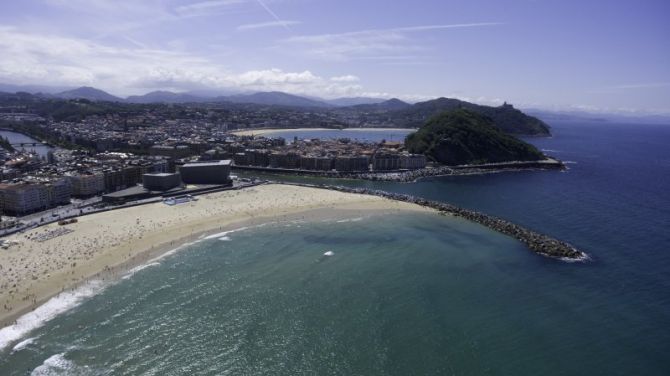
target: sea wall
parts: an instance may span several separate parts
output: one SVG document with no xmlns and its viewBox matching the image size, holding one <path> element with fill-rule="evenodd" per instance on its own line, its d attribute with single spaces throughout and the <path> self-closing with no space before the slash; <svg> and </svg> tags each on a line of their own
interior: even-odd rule
<svg viewBox="0 0 670 376">
<path fill-rule="evenodd" d="M 363 188 L 352 188 L 348 187 L 294 183 L 277 183 L 284 184 L 334 190 L 343 192 L 373 195 L 395 200 L 413 203 L 426 207 L 432 208 L 443 214 L 454 215 L 480 224 L 503 234 L 513 237 L 523 243 L 532 251 L 540 255 L 563 260 L 578 261 L 584 261 L 589 259 L 588 255 L 565 242 L 523 227 L 503 219 L 472 210 L 466 209 L 450 204 L 407 195 Z"/>
<path fill-rule="evenodd" d="M 232 166 L 232 170 L 252 171 L 295 175 L 300 176 L 312 176 L 332 178 L 357 179 L 378 181 L 412 182 L 425 177 L 444 176 L 454 176 L 480 174 L 504 171 L 529 170 L 558 170 L 565 169 L 565 165 L 560 161 L 552 159 L 547 159 L 540 161 L 520 161 L 496 163 L 453 166 L 444 166 L 430 167 L 414 170 L 355 172 L 321 171 L 250 166 Z"/>
</svg>

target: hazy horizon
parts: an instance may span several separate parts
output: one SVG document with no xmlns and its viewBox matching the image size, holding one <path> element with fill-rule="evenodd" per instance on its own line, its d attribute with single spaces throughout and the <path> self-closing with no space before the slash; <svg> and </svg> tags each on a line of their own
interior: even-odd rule
<svg viewBox="0 0 670 376">
<path fill-rule="evenodd" d="M 496 106 L 506 101 L 525 108 L 621 113 L 670 113 L 670 51 L 664 47 L 670 28 L 665 20 L 670 4 L 663 1 L 561 2 L 522 0 L 508 2 L 486 1 L 363 2 L 311 0 L 216 0 L 194 1 L 160 0 L 137 1 L 85 0 L 31 0 L 0 5 L 0 46 L 6 52 L 0 60 L 0 83 L 68 87 L 92 86 L 121 97 L 161 90 L 180 92 L 198 90 L 278 91 L 327 99 L 358 96 L 388 98 L 395 97 L 412 102 L 445 96 Z"/>
</svg>

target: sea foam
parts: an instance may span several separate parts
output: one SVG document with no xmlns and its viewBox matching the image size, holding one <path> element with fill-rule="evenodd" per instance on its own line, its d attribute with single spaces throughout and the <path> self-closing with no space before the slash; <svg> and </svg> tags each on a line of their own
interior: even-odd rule
<svg viewBox="0 0 670 376">
<path fill-rule="evenodd" d="M 145 264 L 137 266 L 127 271 L 122 277 L 123 280 L 127 279 L 131 277 L 136 273 L 147 268 L 160 265 L 160 263 L 156 261 Z"/>
<path fill-rule="evenodd" d="M 228 234 L 245 230 L 249 229 L 249 227 L 243 227 L 236 229 L 213 234 L 205 237 L 204 239 L 208 240 L 211 239 L 219 239 L 225 237 L 227 237 Z"/>
<path fill-rule="evenodd" d="M 354 217 L 356 218 L 351 218 L 347 219 L 337 220 L 336 223 L 340 223 L 355 222 L 361 221 L 365 218 L 363 217 Z"/>
<path fill-rule="evenodd" d="M 205 240 L 216 239 L 223 240 L 231 240 L 226 236 L 229 234 L 246 230 L 256 228 L 261 228 L 266 226 L 269 225 L 275 224 L 277 222 L 266 222 L 268 223 L 264 223 L 253 226 L 248 226 L 222 232 L 212 234 L 207 236 L 202 239 Z M 229 239 L 222 239 L 224 238 L 228 238 Z"/>
<path fill-rule="evenodd" d="M 12 343 L 18 340 L 26 335 L 30 332 L 40 327 L 57 316 L 79 305 L 85 299 L 95 295 L 104 289 L 105 285 L 100 280 L 93 280 L 71 291 L 62 292 L 34 310 L 25 314 L 17 319 L 15 324 L 0 329 L 0 350 L 4 349 Z"/>
<path fill-rule="evenodd" d="M 34 342 L 37 337 L 31 337 L 20 342 L 13 347 L 12 352 L 17 352 L 22 350 Z"/>
<path fill-rule="evenodd" d="M 31 373 L 31 376 L 54 375 L 61 375 L 84 374 L 82 373 L 88 374 L 82 367 L 78 366 L 72 361 L 65 358 L 64 353 L 60 353 L 51 356 L 44 361 L 43 364 L 34 369 Z"/>
</svg>

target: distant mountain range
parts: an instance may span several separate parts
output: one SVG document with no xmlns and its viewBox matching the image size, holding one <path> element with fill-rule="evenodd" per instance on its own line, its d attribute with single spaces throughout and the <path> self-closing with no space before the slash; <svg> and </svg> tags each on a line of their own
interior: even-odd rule
<svg viewBox="0 0 670 376">
<path fill-rule="evenodd" d="M 297 107 L 316 107 L 321 108 L 338 107 L 367 104 L 377 104 L 385 101 L 385 99 L 360 97 L 347 97 L 328 100 L 319 98 L 309 98 L 277 91 L 248 93 L 233 93 L 229 91 L 198 90 L 190 92 L 177 93 L 168 91 L 155 91 L 142 95 L 136 95 L 125 98 L 118 97 L 96 88 L 86 86 L 72 89 L 32 85 L 28 86 L 0 84 L 0 91 L 9 93 L 24 92 L 41 95 L 48 98 L 75 99 L 84 99 L 92 101 L 100 101 L 147 104 L 152 103 L 192 103 L 215 102 L 248 103 L 252 104 Z"/>
<path fill-rule="evenodd" d="M 0 92 L 9 93 L 25 92 L 44 98 L 85 99 L 98 102 L 107 101 L 112 102 L 146 104 L 157 103 L 177 104 L 182 103 L 215 103 L 226 102 L 240 104 L 252 104 L 325 109 L 382 113 L 402 111 L 394 114 L 393 121 L 401 121 L 402 126 L 418 126 L 437 113 L 458 108 L 465 108 L 482 112 L 500 122 L 500 118 L 513 122 L 523 123 L 521 130 L 526 131 L 525 118 L 518 116 L 527 114 L 545 121 L 579 121 L 626 122 L 660 124 L 670 124 L 670 115 L 655 115 L 556 110 L 526 109 L 525 114 L 518 110 L 512 111 L 504 106 L 500 107 L 483 106 L 451 98 L 441 98 L 417 103 L 413 105 L 394 98 L 389 99 L 366 97 L 345 97 L 333 99 L 300 96 L 277 91 L 269 92 L 242 93 L 238 90 L 230 89 L 213 90 L 207 89 L 195 90 L 187 92 L 154 91 L 143 95 L 136 95 L 125 98 L 117 97 L 102 90 L 91 87 L 81 87 L 77 88 L 37 85 L 17 85 L 0 83 Z M 541 125 L 535 124 L 536 134 L 544 133 Z"/>
<path fill-rule="evenodd" d="M 149 103 L 186 103 L 201 102 L 211 100 L 210 98 L 196 96 L 186 93 L 177 93 L 166 91 L 155 91 L 142 95 L 130 96 L 125 99 L 125 102 L 132 103 L 148 104 Z"/>
<path fill-rule="evenodd" d="M 123 102 L 123 99 L 112 95 L 102 90 L 91 87 L 80 87 L 75 89 L 69 90 L 54 94 L 53 96 L 63 99 L 85 99 L 93 101 Z"/>
<path fill-rule="evenodd" d="M 670 124 L 670 114 L 649 114 L 627 113 L 609 113 L 580 111 L 576 110 L 568 111 L 529 109 L 525 112 L 546 122 L 592 122 L 621 123 L 650 124 L 659 124 L 666 125 Z"/>
<path fill-rule="evenodd" d="M 72 87 L 62 86 L 56 86 L 34 85 L 22 85 L 6 84 L 0 83 L 0 92 L 11 93 L 22 92 L 26 92 L 32 94 L 36 94 L 40 93 L 45 94 L 53 94 L 61 92 L 72 89 Z"/>
<path fill-rule="evenodd" d="M 384 112 L 400 110 L 406 109 L 412 107 L 412 105 L 406 102 L 400 100 L 396 98 L 393 98 L 388 100 L 384 100 L 380 102 L 367 104 L 358 104 L 350 107 L 355 110 L 362 111 L 377 111 Z"/>
<path fill-rule="evenodd" d="M 324 102 L 282 92 L 272 91 L 274 92 L 259 92 L 251 94 L 246 94 L 234 95 L 223 97 L 218 97 L 221 101 L 225 101 L 235 103 L 251 103 L 265 105 L 273 105 L 295 107 L 332 107 L 332 105 Z"/>
<path fill-rule="evenodd" d="M 419 128 L 433 117 L 443 112 L 458 109 L 466 109 L 491 118 L 496 126 L 505 132 L 512 134 L 537 135 L 541 136 L 550 135 L 549 126 L 537 118 L 527 115 L 510 105 L 506 104 L 497 107 L 485 106 L 450 98 L 442 98 L 411 104 L 402 101 L 396 98 L 385 100 L 377 98 L 343 98 L 332 100 L 315 99 L 276 91 L 226 95 L 211 97 L 200 96 L 189 93 L 177 93 L 166 91 L 155 91 L 142 95 L 120 98 L 98 89 L 90 87 L 82 87 L 51 94 L 45 93 L 34 94 L 36 98 L 53 98 L 69 100 L 76 99 L 83 99 L 103 105 L 107 103 L 142 104 L 165 103 L 207 103 L 221 105 L 279 106 L 332 112 L 332 114 L 341 118 L 359 118 L 363 123 L 412 128 Z M 352 105 L 343 105 L 347 103 L 356 103 Z"/>
<path fill-rule="evenodd" d="M 325 102 L 334 106 L 342 107 L 346 106 L 350 106 L 370 104 L 374 104 L 381 103 L 387 100 L 382 98 L 360 97 L 343 97 L 329 100 L 325 100 Z"/>
</svg>

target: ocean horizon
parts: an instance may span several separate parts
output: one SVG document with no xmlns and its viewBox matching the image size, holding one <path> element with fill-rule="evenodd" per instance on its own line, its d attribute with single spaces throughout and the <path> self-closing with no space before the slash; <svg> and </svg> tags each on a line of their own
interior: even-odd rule
<svg viewBox="0 0 670 376">
<path fill-rule="evenodd" d="M 229 374 L 561 374 L 662 375 L 670 372 L 663 350 L 670 346 L 670 300 L 668 292 L 670 207 L 670 157 L 666 150 L 670 126 L 563 122 L 553 124 L 554 137 L 527 139 L 545 152 L 568 163 L 568 171 L 526 171 L 467 176 L 427 178 L 415 183 L 402 183 L 280 177 L 305 182 L 322 182 L 380 189 L 448 202 L 498 216 L 572 243 L 593 258 L 587 263 L 567 263 L 535 255 L 518 241 L 466 220 L 433 214 L 411 213 L 373 218 L 359 217 L 338 221 L 278 223 L 215 234 L 134 269 L 115 282 L 92 282 L 35 310 L 42 314 L 0 331 L 0 338 L 12 334 L 11 340 L 0 342 L 0 368 L 11 374 L 147 374 L 170 373 Z"/>
</svg>

